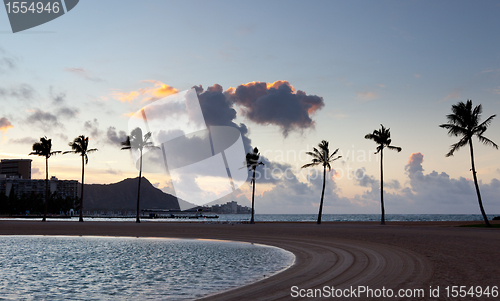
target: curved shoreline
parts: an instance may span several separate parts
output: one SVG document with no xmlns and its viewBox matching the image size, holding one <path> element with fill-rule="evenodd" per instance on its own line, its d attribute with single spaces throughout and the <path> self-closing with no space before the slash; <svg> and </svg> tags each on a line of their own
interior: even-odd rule
<svg viewBox="0 0 500 301">
<path fill-rule="evenodd" d="M 0 235 L 79 235 L 157 237 L 217 239 L 259 243 L 278 247 L 292 252 L 296 257 L 295 264 L 281 273 L 251 284 L 220 293 L 215 296 L 211 295 L 201 299 L 234 300 L 280 300 L 291 299 L 291 287 L 313 289 L 334 286 L 338 288 L 361 285 L 376 288 L 407 289 L 457 285 L 499 286 L 500 282 L 497 269 L 500 264 L 500 260 L 497 251 L 500 246 L 500 234 L 496 229 L 464 228 L 450 227 L 458 224 L 453 222 L 409 222 L 390 223 L 386 226 L 380 226 L 374 223 L 325 223 L 321 225 L 310 223 L 258 223 L 254 225 L 241 224 L 165 223 L 141 223 L 87 222 L 83 223 L 19 221 L 0 221 Z"/>
</svg>

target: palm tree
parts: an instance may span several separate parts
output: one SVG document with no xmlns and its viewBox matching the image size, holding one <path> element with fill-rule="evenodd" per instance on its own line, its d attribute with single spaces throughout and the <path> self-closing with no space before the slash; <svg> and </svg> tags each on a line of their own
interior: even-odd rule
<svg viewBox="0 0 500 301">
<path fill-rule="evenodd" d="M 340 156 L 335 157 L 339 149 L 337 148 L 330 156 L 329 145 L 329 141 L 323 140 L 318 144 L 318 148 L 314 147 L 312 152 L 307 152 L 305 153 L 313 157 L 312 162 L 304 165 L 300 168 L 306 168 L 319 165 L 323 165 L 323 184 L 320 204 L 318 217 L 317 224 L 321 224 L 322 211 L 323 207 L 324 196 L 326 177 L 326 167 L 330 172 L 331 168 L 330 163 L 342 157 Z"/>
<path fill-rule="evenodd" d="M 491 122 L 496 115 L 493 115 L 487 118 L 484 122 L 480 123 L 482 110 L 481 103 L 477 106 L 473 107 L 472 100 L 467 100 L 467 103 L 460 102 L 455 105 L 452 105 L 452 114 L 447 115 L 448 123 L 439 125 L 441 127 L 447 129 L 449 136 L 455 136 L 460 137 L 460 140 L 456 143 L 452 145 L 450 150 L 446 155 L 446 157 L 453 156 L 454 152 L 464 146 L 469 145 L 471 158 L 472 172 L 481 213 L 487 227 L 491 227 L 484 209 L 483 206 L 477 179 L 474 159 L 472 137 L 476 136 L 480 142 L 498 149 L 498 145 L 489 139 L 483 136 L 484 133 Z"/>
<path fill-rule="evenodd" d="M 386 146 L 389 149 L 396 150 L 401 153 L 402 148 L 393 146 L 390 145 L 392 140 L 390 138 L 390 129 L 384 127 L 381 123 L 381 128 L 378 130 L 374 130 L 373 133 L 365 135 L 364 139 L 374 140 L 378 145 L 376 154 L 380 152 L 380 158 L 381 180 L 381 225 L 385 225 L 385 212 L 383 195 L 384 191 L 383 186 L 383 150 Z"/>
<path fill-rule="evenodd" d="M 45 181 L 46 185 L 45 208 L 44 215 L 42 221 L 45 222 L 46 220 L 48 204 L 49 197 L 48 174 L 48 160 L 51 156 L 62 152 L 60 151 L 51 151 L 52 146 L 51 139 L 47 139 L 47 137 L 41 137 L 39 142 L 34 143 L 32 147 L 33 152 L 28 155 L 36 155 L 45 157 L 46 163 L 46 177 Z"/>
<path fill-rule="evenodd" d="M 254 205 L 255 183 L 255 174 L 256 168 L 260 165 L 264 165 L 264 163 L 258 161 L 260 157 L 260 154 L 257 147 L 255 147 L 252 153 L 247 153 L 246 156 L 246 164 L 248 169 L 253 171 L 253 174 L 251 184 L 253 185 L 252 200 L 252 207 L 250 224 L 254 224 Z"/>
<path fill-rule="evenodd" d="M 83 204 L 84 182 L 84 168 L 85 164 L 88 164 L 88 154 L 95 152 L 98 149 L 88 149 L 88 144 L 89 138 L 84 136 L 85 135 L 80 135 L 74 139 L 74 141 L 69 143 L 69 146 L 71 146 L 72 150 L 63 152 L 63 154 L 72 153 L 79 154 L 82 158 L 82 184 L 81 188 L 80 207 L 79 222 L 83 222 Z"/>
<path fill-rule="evenodd" d="M 138 185 L 137 206 L 136 219 L 136 223 L 140 223 L 139 213 L 140 211 L 140 191 L 142 172 L 142 156 L 144 148 L 156 148 L 152 142 L 148 141 L 151 137 L 151 132 L 146 133 L 143 137 L 141 128 L 137 127 L 131 132 L 131 136 L 127 136 L 127 140 L 124 142 L 122 142 L 123 147 L 121 148 L 122 150 L 127 149 L 132 149 L 132 148 L 140 150 L 140 163 Z"/>
</svg>

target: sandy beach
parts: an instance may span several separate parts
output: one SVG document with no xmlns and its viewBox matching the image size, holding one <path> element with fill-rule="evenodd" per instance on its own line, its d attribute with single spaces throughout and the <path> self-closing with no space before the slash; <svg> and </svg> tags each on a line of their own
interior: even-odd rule
<svg viewBox="0 0 500 301">
<path fill-rule="evenodd" d="M 445 294 L 445 287 L 458 286 L 482 286 L 500 286 L 499 265 L 500 229 L 469 228 L 455 227 L 467 222 L 392 222 L 385 226 L 367 222 L 325 223 L 318 225 L 311 223 L 292 223 L 280 222 L 258 223 L 254 225 L 244 224 L 145 222 L 139 224 L 124 222 L 49 222 L 44 223 L 37 221 L 0 221 L 0 235 L 79 235 L 188 238 L 217 239 L 250 242 L 276 246 L 293 252 L 297 258 L 295 264 L 283 272 L 250 285 L 204 298 L 214 300 L 292 300 L 292 289 L 322 289 L 326 286 L 340 288 L 367 286 L 372 289 L 385 287 L 397 291 L 401 289 L 425 289 L 425 298 L 414 298 L 421 300 L 460 300 L 460 298 L 448 298 Z M 429 292 L 429 286 L 440 288 L 440 298 L 431 298 Z M 413 300 L 413 298 L 392 298 L 396 300 Z"/>
</svg>

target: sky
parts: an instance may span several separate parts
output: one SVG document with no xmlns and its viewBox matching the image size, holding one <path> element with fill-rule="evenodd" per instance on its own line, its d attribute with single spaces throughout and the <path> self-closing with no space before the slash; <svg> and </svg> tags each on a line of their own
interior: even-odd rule
<svg viewBox="0 0 500 301">
<path fill-rule="evenodd" d="M 386 213 L 423 213 L 480 214 L 471 174 L 469 150 L 464 147 L 452 157 L 446 158 L 450 145 L 458 141 L 441 128 L 453 104 L 470 99 L 483 106 L 483 119 L 500 112 L 500 41 L 498 37 L 500 1 L 286 1 L 101 1 L 85 0 L 65 15 L 43 25 L 13 34 L 5 10 L 0 11 L 0 158 L 31 158 L 33 178 L 44 178 L 44 158 L 29 156 L 32 144 L 44 136 L 51 138 L 54 150 L 69 150 L 68 143 L 80 135 L 90 136 L 90 147 L 100 149 L 89 156 L 85 179 L 86 183 L 112 183 L 139 175 L 129 151 L 120 150 L 120 144 L 129 133 L 128 123 L 132 113 L 166 96 L 196 87 L 207 123 L 229 125 L 240 130 L 246 150 L 258 146 L 268 169 L 276 176 L 256 180 L 255 213 L 317 213 L 322 189 L 321 169 L 300 169 L 312 159 L 304 153 L 326 139 L 342 158 L 332 163 L 333 171 L 327 174 L 324 213 L 380 213 L 380 164 L 373 142 L 363 137 L 383 125 L 390 128 L 393 145 L 402 147 L 402 152 L 384 151 L 384 174 Z M 486 213 L 500 214 L 500 151 L 474 140 L 476 166 Z M 81 160 L 75 154 L 52 156 L 48 173 L 60 179 L 81 179 Z M 163 174 L 145 172 L 144 176 L 164 192 L 173 192 L 173 187 L 184 180 Z M 234 200 L 250 207 L 251 187 L 248 181 L 236 191 L 217 200 L 222 203 Z M 484 136 L 500 144 L 500 119 L 496 117 Z M 216 195 L 209 183 L 194 177 L 186 185 Z"/>
</svg>

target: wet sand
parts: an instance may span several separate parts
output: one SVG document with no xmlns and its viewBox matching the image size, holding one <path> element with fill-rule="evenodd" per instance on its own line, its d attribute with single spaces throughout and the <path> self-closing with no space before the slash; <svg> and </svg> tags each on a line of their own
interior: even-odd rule
<svg viewBox="0 0 500 301">
<path fill-rule="evenodd" d="M 218 239 L 251 242 L 276 246 L 293 252 L 297 258 L 295 264 L 283 272 L 255 283 L 205 298 L 215 300 L 291 300 L 292 285 L 302 289 L 321 289 L 325 286 L 344 288 L 352 286 L 368 286 L 373 289 L 385 287 L 395 290 L 421 288 L 425 289 L 426 297 L 418 300 L 461 300 L 457 298 L 445 298 L 444 291 L 445 286 L 500 286 L 500 229 L 471 228 L 455 227 L 463 224 L 476 222 L 389 222 L 385 227 L 373 222 L 326 222 L 321 225 L 313 223 L 264 222 L 255 224 L 232 224 L 173 222 L 144 222 L 140 224 L 125 222 L 76 222 L 0 221 L 0 235 L 85 235 L 108 236 L 163 237 Z M 431 298 L 428 294 L 429 286 L 440 287 L 441 298 Z M 412 300 L 412 298 L 404 298 L 400 300 Z M 473 298 L 480 301 L 485 298 Z"/>
</svg>

